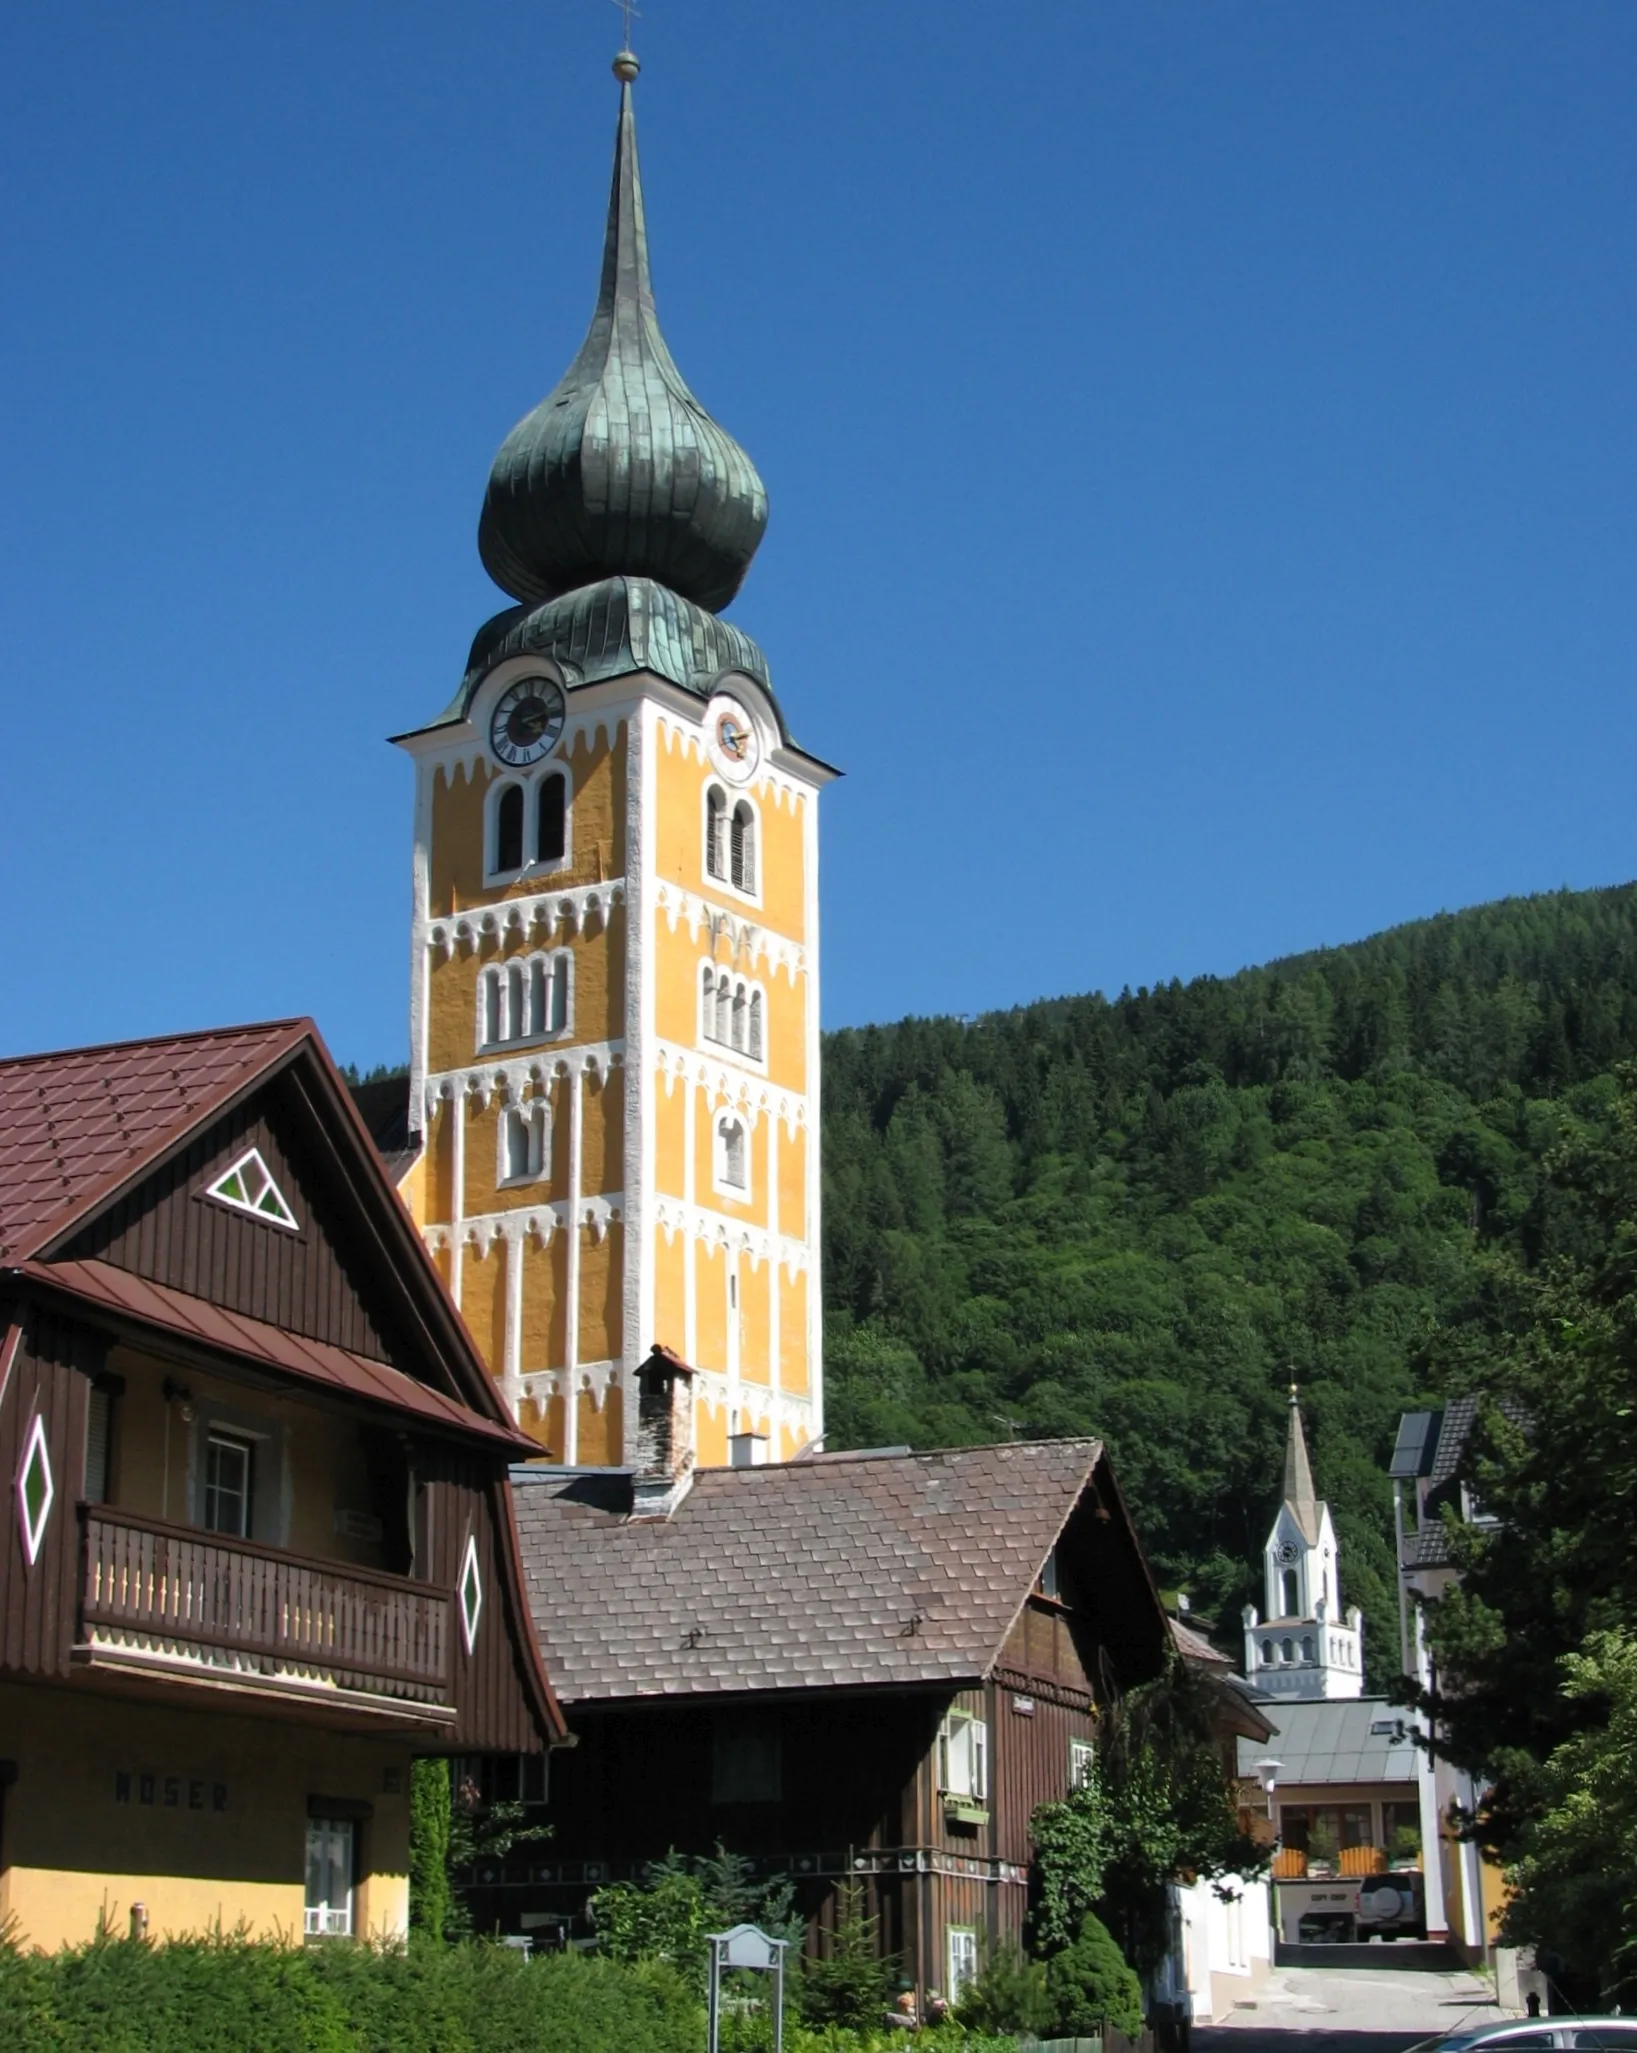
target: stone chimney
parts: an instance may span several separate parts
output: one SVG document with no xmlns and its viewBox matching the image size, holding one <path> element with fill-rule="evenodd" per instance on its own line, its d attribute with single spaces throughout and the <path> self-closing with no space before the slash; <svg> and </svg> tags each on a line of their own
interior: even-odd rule
<svg viewBox="0 0 1637 2053">
<path fill-rule="evenodd" d="M 696 1371 L 669 1349 L 657 1344 L 637 1373 L 638 1399 L 636 1461 L 633 1479 L 633 1518 L 669 1518 L 683 1501 L 692 1485 L 695 1466 L 692 1383 Z"/>
</svg>

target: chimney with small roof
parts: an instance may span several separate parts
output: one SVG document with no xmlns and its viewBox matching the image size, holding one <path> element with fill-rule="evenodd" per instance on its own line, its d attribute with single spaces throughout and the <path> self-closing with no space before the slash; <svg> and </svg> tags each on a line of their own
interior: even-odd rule
<svg viewBox="0 0 1637 2053">
<path fill-rule="evenodd" d="M 657 1344 L 637 1373 L 638 1399 L 636 1463 L 633 1479 L 633 1518 L 669 1518 L 691 1489 L 695 1467 L 692 1382 L 696 1371 L 670 1349 Z"/>
</svg>

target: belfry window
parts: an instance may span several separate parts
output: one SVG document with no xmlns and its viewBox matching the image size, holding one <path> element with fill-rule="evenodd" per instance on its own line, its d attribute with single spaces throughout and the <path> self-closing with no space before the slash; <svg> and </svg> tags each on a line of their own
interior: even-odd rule
<svg viewBox="0 0 1637 2053">
<path fill-rule="evenodd" d="M 494 1047 L 551 1036 L 568 1030 L 573 957 L 568 950 L 488 964 L 481 973 L 479 988 L 479 1042 L 481 1047 Z"/>
<path fill-rule="evenodd" d="M 705 964 L 701 971 L 700 1014 L 700 1037 L 759 1063 L 764 1060 L 764 998 L 762 992 L 730 971 Z"/>
<path fill-rule="evenodd" d="M 757 818 L 754 806 L 745 797 L 731 803 L 727 791 L 714 783 L 707 788 L 705 804 L 705 872 L 707 877 L 730 885 L 736 891 L 753 897 L 757 890 Z"/>
<path fill-rule="evenodd" d="M 521 869 L 523 861 L 525 795 L 523 786 L 513 783 L 502 788 L 496 810 L 495 858 L 493 868 L 498 871 L 513 871 Z"/>
<path fill-rule="evenodd" d="M 718 1115 L 715 1137 L 716 1179 L 719 1188 L 743 1199 L 749 1195 L 748 1136 L 745 1120 L 737 1114 L 725 1113 Z"/>
<path fill-rule="evenodd" d="M 731 819 L 729 835 L 729 854 L 730 880 L 735 889 L 752 894 L 756 889 L 756 834 L 754 814 L 748 802 L 741 800 L 735 805 Z"/>
<path fill-rule="evenodd" d="M 569 856 L 570 836 L 569 780 L 564 770 L 554 769 L 526 782 L 512 777 L 490 789 L 487 870 L 489 881 L 515 876 L 535 867 L 550 868 L 561 866 Z"/>
<path fill-rule="evenodd" d="M 712 785 L 706 793 L 705 867 L 707 876 L 724 881 L 727 876 L 727 839 L 726 830 L 727 804 L 725 794 L 720 787 Z"/>
<path fill-rule="evenodd" d="M 503 1107 L 500 1121 L 498 1179 L 503 1184 L 538 1181 L 545 1173 L 547 1129 L 547 1109 L 543 1099 L 535 1099 L 521 1105 Z"/>
</svg>

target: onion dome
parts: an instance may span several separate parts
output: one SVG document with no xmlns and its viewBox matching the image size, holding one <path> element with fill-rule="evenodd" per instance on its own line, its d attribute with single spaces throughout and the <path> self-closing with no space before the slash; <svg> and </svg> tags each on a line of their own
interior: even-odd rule
<svg viewBox="0 0 1637 2053">
<path fill-rule="evenodd" d="M 673 362 L 658 325 L 651 283 L 630 85 L 636 62 L 623 52 L 615 68 L 623 83 L 600 293 L 591 327 L 574 362 L 558 386 L 511 431 L 494 461 L 479 527 L 479 554 L 494 581 L 520 601 L 536 603 L 612 576 L 648 577 L 713 613 L 730 603 L 741 584 L 767 523 L 766 491 L 746 452 L 700 407 Z"/>
</svg>

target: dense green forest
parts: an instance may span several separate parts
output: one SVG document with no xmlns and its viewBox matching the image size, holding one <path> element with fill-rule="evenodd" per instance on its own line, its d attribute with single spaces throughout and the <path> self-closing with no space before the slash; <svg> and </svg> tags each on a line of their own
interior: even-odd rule
<svg viewBox="0 0 1637 2053">
<path fill-rule="evenodd" d="M 1456 1388 L 1516 1313 L 1516 1277 L 1560 1252 L 1586 1258 L 1603 1226 L 1545 1166 L 1563 1143 L 1592 1141 L 1612 1119 L 1614 1063 L 1637 1053 L 1637 885 L 1500 902 L 1221 979 L 1030 1005 L 973 1020 L 923 1019 L 830 1034 L 823 1045 L 827 1404 L 830 1444 L 940 1444 L 1089 1432 L 1104 1435 L 1162 1584 L 1186 1587 L 1231 1649 L 1278 1493 L 1287 1383 L 1299 1381 L 1320 1490 L 1330 1498 L 1342 1539 L 1344 1596 L 1366 1609 L 1371 1680 L 1389 1686 L 1397 1670 L 1388 1461 L 1400 1409 Z"/>
</svg>

